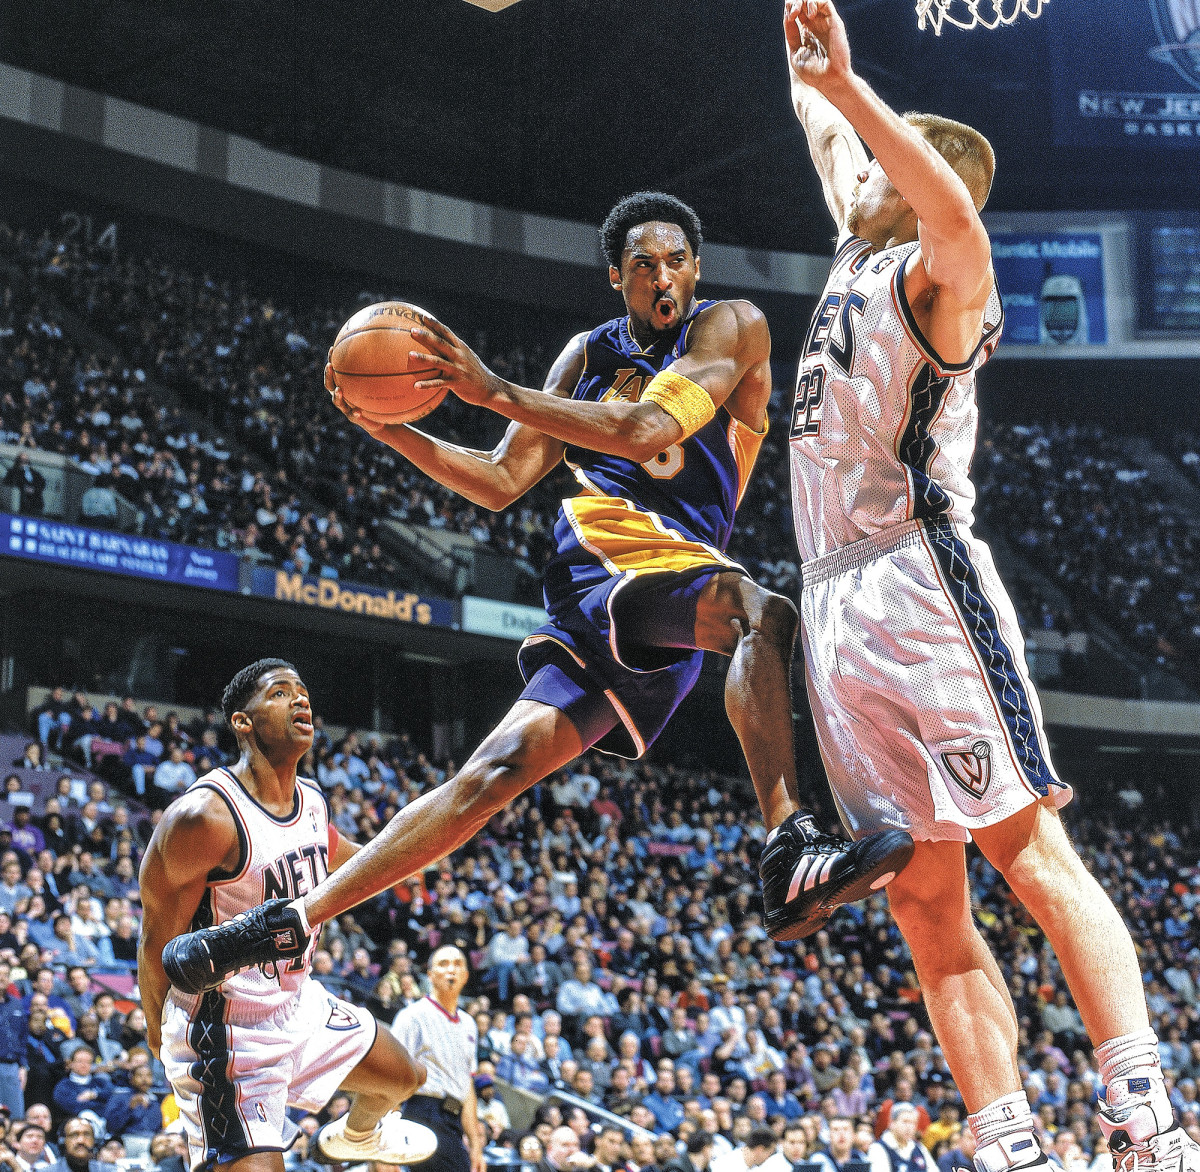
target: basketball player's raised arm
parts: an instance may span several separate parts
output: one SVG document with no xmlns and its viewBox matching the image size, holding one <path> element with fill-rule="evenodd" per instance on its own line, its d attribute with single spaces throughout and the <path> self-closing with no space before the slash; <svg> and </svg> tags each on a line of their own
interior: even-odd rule
<svg viewBox="0 0 1200 1172">
<path fill-rule="evenodd" d="M 492 451 L 473 450 L 435 437 L 410 425 L 378 425 L 365 418 L 361 412 L 347 404 L 333 383 L 332 367 L 326 366 L 325 381 L 336 407 L 373 437 L 393 448 L 434 480 L 480 506 L 497 512 L 509 506 L 551 471 L 561 459 L 565 445 L 561 441 L 534 428 L 513 423 Z M 583 369 L 585 335 L 580 334 L 567 345 L 552 367 L 541 392 L 530 392 L 555 397 L 570 397 Z"/>
<path fill-rule="evenodd" d="M 795 13 L 803 0 L 786 0 L 784 24 L 793 108 L 805 132 L 811 156 L 821 182 L 826 203 L 841 233 L 845 231 L 849 205 L 858 176 L 868 165 L 867 155 L 855 130 L 837 108 L 800 76 L 793 62 L 793 55 L 801 48 L 801 29 Z"/>
<path fill-rule="evenodd" d="M 706 310 L 695 319 L 689 350 L 649 383 L 638 403 L 615 399 L 599 402 L 554 398 L 507 382 L 486 367 L 470 349 L 441 323 L 412 330 L 413 339 L 426 348 L 414 358 L 438 367 L 439 375 L 416 385 L 431 392 L 447 387 L 458 397 L 579 447 L 622 457 L 640 463 L 693 434 L 733 392 L 749 369 L 764 362 L 763 345 L 769 356 L 769 336 L 762 313 L 747 302 L 721 302 Z"/>
<path fill-rule="evenodd" d="M 806 84 L 818 90 L 843 114 L 871 150 L 886 176 L 917 215 L 922 260 L 930 281 L 942 299 L 947 296 L 956 306 L 983 305 L 991 289 L 991 255 L 989 239 L 966 184 L 926 139 L 886 105 L 853 69 L 845 27 L 832 0 L 797 0 L 791 16 L 799 35 L 798 49 L 788 54 L 792 69 Z"/>
<path fill-rule="evenodd" d="M 221 799 L 208 790 L 202 789 L 183 795 L 168 808 L 149 843 L 138 875 L 143 913 L 142 931 L 138 949 L 138 985 L 147 1022 L 148 1045 L 157 1058 L 160 1049 L 162 1012 L 170 984 L 162 966 L 162 952 L 168 942 L 188 930 L 203 897 L 210 872 L 219 869 L 233 870 L 238 865 L 239 845 L 232 818 Z"/>
</svg>

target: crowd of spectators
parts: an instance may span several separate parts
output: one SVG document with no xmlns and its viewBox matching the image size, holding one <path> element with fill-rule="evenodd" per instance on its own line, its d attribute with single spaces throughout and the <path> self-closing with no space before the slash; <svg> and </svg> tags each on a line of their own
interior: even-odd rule
<svg viewBox="0 0 1200 1172">
<path fill-rule="evenodd" d="M 374 583 L 394 581 L 401 572 L 378 531 L 383 518 L 462 533 L 538 572 L 552 551 L 553 518 L 561 496 L 577 487 L 561 470 L 503 513 L 480 509 L 426 478 L 391 450 L 372 441 L 335 412 L 320 389 L 327 342 L 357 304 L 285 306 L 244 278 L 209 273 L 149 254 L 123 256 L 75 238 L 0 228 L 0 249 L 25 271 L 31 292 L 0 286 L 0 428 L 10 442 L 64 452 L 98 478 L 92 496 L 100 521 L 117 515 L 102 494 L 112 488 L 143 511 L 147 530 L 161 537 L 207 545 L 292 569 Z M 985 421 L 974 466 L 982 525 L 1000 534 L 1068 594 L 1068 607 L 1023 580 L 1009 582 L 1025 628 L 1069 632 L 1082 626 L 1073 610 L 1101 615 L 1136 649 L 1194 684 L 1200 639 L 1197 542 L 1188 517 L 1124 449 L 1121 437 L 1088 425 L 1003 424 Z M 792 533 L 785 433 L 777 427 L 765 441 L 729 551 L 767 586 L 794 596 L 800 575 Z M 524 383 L 539 383 L 550 356 L 543 342 L 526 336 L 498 343 L 481 311 L 464 309 L 456 325 L 498 371 Z M 441 436 L 475 446 L 491 446 L 502 424 L 450 398 L 430 423 Z M 123 357 L 107 361 L 70 343 L 38 291 L 48 291 L 114 342 Z M 177 406 L 156 402 L 145 388 L 147 373 L 206 411 L 234 442 L 217 439 Z M 1195 476 L 1195 444 L 1185 435 L 1175 443 L 1182 469 Z"/>
<path fill-rule="evenodd" d="M 326 925 L 314 962 L 315 979 L 387 1020 L 422 994 L 425 960 L 436 946 L 456 942 L 472 960 L 469 1010 L 479 1023 L 479 1103 L 497 1157 L 551 1172 L 643 1172 L 737 1172 L 762 1164 L 783 1172 L 803 1158 L 839 1172 L 852 1160 L 888 1172 L 886 1148 L 922 1143 L 945 1172 L 970 1165 L 962 1102 L 930 1029 L 911 959 L 880 896 L 842 912 L 812 940 L 779 946 L 765 936 L 755 868 L 764 835 L 745 780 L 591 754 L 522 795 L 453 858 Z M 159 815 L 114 787 L 63 768 L 42 803 L 22 803 L 17 775 L 5 784 L 15 823 L 0 832 L 0 1098 L 27 1131 L 48 1113 L 52 1126 L 82 1114 L 94 1125 L 97 1149 L 108 1135 L 120 1138 L 129 1157 L 172 1156 L 174 1104 L 145 1045 L 145 1020 L 132 997 L 119 1006 L 92 978 L 128 970 L 136 954 L 139 906 L 135 867 Z M 1119 823 L 1076 818 L 1072 828 L 1090 867 L 1117 902 L 1141 950 L 1148 1001 L 1172 1100 L 1198 1136 L 1196 1083 L 1200 1078 L 1200 949 L 1195 920 L 1200 891 L 1197 835 L 1124 802 Z M 1021 1070 L 1054 1163 L 1071 1172 L 1108 1167 L 1093 1113 L 1098 1074 L 1080 1018 L 1048 943 L 981 857 L 971 862 L 979 922 L 999 958 L 1019 1016 Z M 300 769 L 320 781 L 339 831 L 363 842 L 399 809 L 453 773 L 453 762 L 431 762 L 407 735 L 329 734 L 318 716 L 316 742 Z M 225 760 L 232 745 L 215 712 L 188 728 L 129 698 L 106 713 L 135 746 L 157 740 L 193 774 Z M 103 733 L 72 733 L 88 698 L 58 688 L 31 716 L 31 743 L 15 766 L 37 770 L 66 750 L 95 754 Z M 513 1128 L 495 1088 L 498 1079 L 540 1095 L 564 1091 L 652 1133 L 634 1140 L 590 1126 L 586 1114 L 548 1099 L 528 1133 Z M 288 1157 L 289 1169 L 309 1169 L 307 1138 Z M 24 1092 L 4 1078 L 6 1061 L 24 1070 Z M 306 1137 L 320 1120 L 301 1120 Z M 340 1095 L 326 1113 L 347 1109 Z"/>
<path fill-rule="evenodd" d="M 58 686 L 31 712 L 32 728 L 39 739 L 26 749 L 27 760 L 31 754 L 46 760 L 56 751 L 118 785 L 151 806 L 162 807 L 204 773 L 230 762 L 235 746 L 219 713 L 213 710 L 185 724 L 173 710 L 161 716 L 155 704 L 139 707 L 132 697 L 106 701 L 99 711 L 86 692 Z M 29 767 L 44 768 L 40 763 Z"/>
<path fill-rule="evenodd" d="M 524 560 L 535 573 L 548 554 L 553 515 L 562 492 L 547 488 L 501 514 L 478 509 L 430 480 L 350 424 L 332 408 L 321 387 L 327 348 L 343 320 L 375 295 L 363 294 L 356 303 L 333 306 L 283 306 L 239 279 L 194 272 L 154 256 L 119 258 L 109 250 L 44 234 L 35 239 L 20 229 L 3 234 L 0 246 L 36 286 L 49 291 L 117 345 L 128 366 L 166 384 L 217 422 L 250 457 L 221 460 L 222 487 L 188 451 L 186 505 L 155 509 L 140 491 L 131 498 L 147 513 L 151 529 L 166 538 L 194 529 L 193 540 L 238 552 L 261 550 L 275 563 L 292 560 L 302 569 L 331 565 L 323 539 L 335 540 L 322 523 L 318 532 L 302 523 L 297 488 L 323 503 L 339 541 L 358 546 L 357 561 L 343 576 L 371 582 L 396 573 L 375 532 L 381 517 L 466 534 L 482 544 Z M 548 363 L 538 343 L 492 343 L 487 331 L 463 324 L 464 333 L 498 371 L 521 382 L 537 381 Z M 456 443 L 493 444 L 502 430 L 452 400 L 439 409 L 436 430 Z M 224 495 L 231 485 L 241 511 L 226 515 Z M 190 524 L 196 511 L 206 516 L 200 526 Z M 34 422 L 35 443 L 44 431 Z"/>
<path fill-rule="evenodd" d="M 1200 538 L 1190 514 L 1153 483 L 1147 469 L 1129 455 L 1117 436 L 1096 425 L 1027 424 L 987 427 L 973 467 L 980 494 L 980 517 L 1008 536 L 1014 546 L 1062 587 L 1081 608 L 1089 609 L 1111 622 L 1133 646 L 1193 684 L 1200 683 L 1197 660 L 1200 649 Z"/>
<path fill-rule="evenodd" d="M 143 370 L 80 348 L 65 335 L 54 314 L 10 283 L 0 283 L 0 438 L 23 449 L 3 482 L 21 487 L 20 467 L 28 449 L 55 452 L 72 458 L 93 480 L 82 501 L 84 522 L 109 528 L 122 524 L 118 496 L 143 513 L 145 533 L 168 540 L 228 550 L 238 555 L 316 574 L 379 583 L 395 579 L 400 570 L 365 525 L 348 526 L 335 509 L 304 502 L 283 469 L 272 469 L 248 452 L 235 453 L 220 439 L 206 434 L 176 405 L 163 404 L 151 393 Z M 40 515 L 42 482 L 31 487 L 21 511 Z"/>
</svg>

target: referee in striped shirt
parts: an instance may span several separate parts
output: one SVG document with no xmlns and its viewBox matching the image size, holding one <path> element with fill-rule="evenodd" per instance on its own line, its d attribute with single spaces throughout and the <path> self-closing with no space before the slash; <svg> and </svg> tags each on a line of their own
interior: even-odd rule
<svg viewBox="0 0 1200 1172">
<path fill-rule="evenodd" d="M 429 1074 L 421 1090 L 402 1105 L 404 1117 L 429 1126 L 438 1137 L 438 1149 L 424 1165 L 428 1172 L 483 1172 L 483 1128 L 478 1118 L 473 1076 L 477 1068 L 477 1026 L 469 1014 L 459 1011 L 458 1001 L 469 975 L 466 958 L 459 948 L 449 945 L 435 950 L 428 965 L 431 993 L 399 1011 L 391 1028 L 412 1057 L 424 1063 Z"/>
</svg>

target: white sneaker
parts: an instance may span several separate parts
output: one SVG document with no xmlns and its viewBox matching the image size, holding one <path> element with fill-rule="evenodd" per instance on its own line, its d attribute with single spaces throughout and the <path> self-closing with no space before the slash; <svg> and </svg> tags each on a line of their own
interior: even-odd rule
<svg viewBox="0 0 1200 1172">
<path fill-rule="evenodd" d="M 1175 1123 L 1171 1128 L 1121 1152 L 1113 1151 L 1114 1167 L 1117 1172 L 1200 1172 L 1200 1147 L 1183 1129 L 1179 1124 Z"/>
<path fill-rule="evenodd" d="M 1176 1121 L 1162 1082 L 1143 1077 L 1118 1080 L 1105 1089 L 1097 1116 L 1098 1124 L 1108 1140 L 1116 1172 L 1200 1172 L 1200 1145 L 1193 1141 Z"/>
<path fill-rule="evenodd" d="M 436 1151 L 438 1144 L 436 1134 L 426 1126 L 403 1118 L 397 1111 L 387 1113 L 371 1134 L 364 1141 L 352 1142 L 345 1135 L 347 1116 L 343 1116 L 320 1128 L 316 1137 L 318 1149 L 328 1160 L 339 1163 L 359 1163 L 372 1161 L 395 1165 L 407 1165 L 426 1160 Z"/>
</svg>

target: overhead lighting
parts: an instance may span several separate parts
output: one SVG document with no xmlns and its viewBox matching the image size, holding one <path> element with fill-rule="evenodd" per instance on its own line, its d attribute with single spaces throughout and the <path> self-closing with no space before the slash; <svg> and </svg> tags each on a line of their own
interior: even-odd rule
<svg viewBox="0 0 1200 1172">
<path fill-rule="evenodd" d="M 491 12 L 497 12 L 507 8 L 520 1 L 518 0 L 467 0 L 467 2 Z"/>
</svg>

